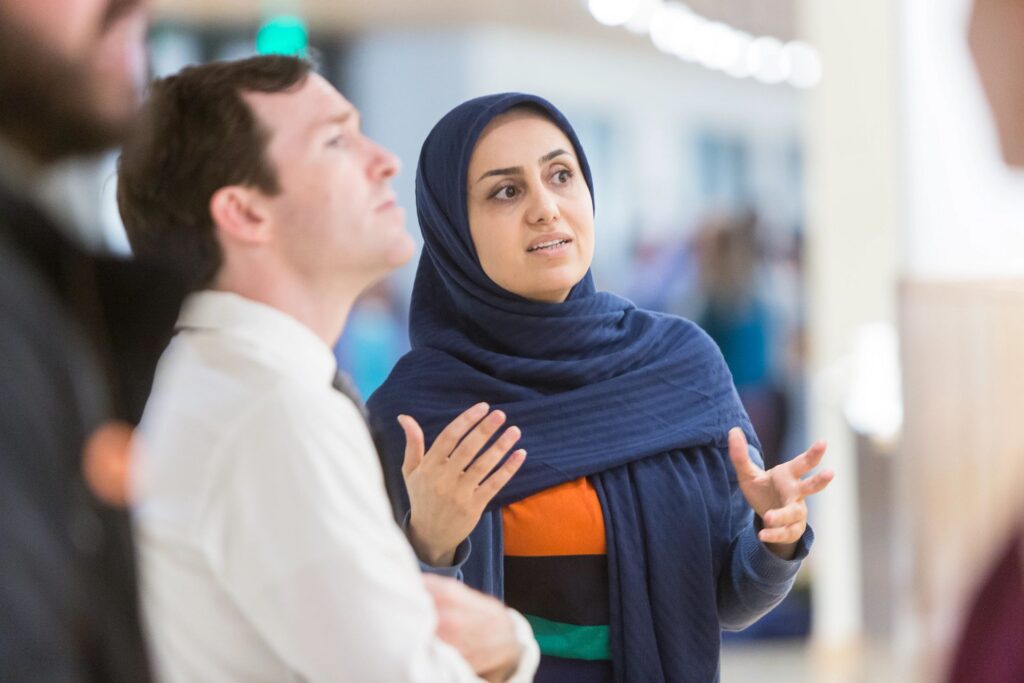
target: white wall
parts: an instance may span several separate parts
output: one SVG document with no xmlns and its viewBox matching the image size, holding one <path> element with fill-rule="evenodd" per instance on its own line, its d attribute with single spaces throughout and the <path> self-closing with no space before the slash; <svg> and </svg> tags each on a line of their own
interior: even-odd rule
<svg viewBox="0 0 1024 683">
<path fill-rule="evenodd" d="M 809 308 L 811 392 L 810 415 L 812 437 L 827 439 L 830 447 L 824 463 L 838 474 L 828 490 L 813 499 L 812 522 L 816 523 L 817 537 L 814 553 L 814 625 L 816 645 L 834 660 L 857 648 L 864 630 L 861 603 L 861 562 L 890 562 L 890 557 L 863 557 L 859 543 L 857 446 L 843 410 L 854 385 L 856 340 L 879 323 L 892 329 L 896 320 L 896 292 L 899 265 L 898 246 L 903 212 L 898 103 L 896 5 L 889 0 L 860 0 L 856 2 L 803 1 L 800 6 L 802 35 L 822 52 L 824 79 L 809 97 L 807 136 L 807 195 L 809 200 L 807 270 Z"/>
<path fill-rule="evenodd" d="M 904 272 L 912 277 L 964 278 L 1024 275 L 1024 174 L 1007 170 L 1000 158 L 992 122 L 967 48 L 966 33 L 970 0 L 904 0 L 901 4 L 902 82 L 902 122 L 905 144 L 905 172 L 907 195 L 907 226 L 903 241 Z"/>
</svg>

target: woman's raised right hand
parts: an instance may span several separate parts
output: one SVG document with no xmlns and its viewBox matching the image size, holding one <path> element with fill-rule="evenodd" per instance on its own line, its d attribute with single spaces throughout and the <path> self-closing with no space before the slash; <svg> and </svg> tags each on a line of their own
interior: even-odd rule
<svg viewBox="0 0 1024 683">
<path fill-rule="evenodd" d="M 402 470 L 410 501 L 409 539 L 421 561 L 433 566 L 451 566 L 458 546 L 476 526 L 486 506 L 519 469 L 526 457 L 525 449 L 516 450 L 498 469 L 494 468 L 519 440 L 521 434 L 517 426 L 510 427 L 488 448 L 481 453 L 483 448 L 505 422 L 506 416 L 500 409 L 490 412 L 487 403 L 480 403 L 463 412 L 444 429 L 426 453 L 422 429 L 413 417 L 401 415 L 398 420 L 406 435 L 406 449 Z"/>
</svg>

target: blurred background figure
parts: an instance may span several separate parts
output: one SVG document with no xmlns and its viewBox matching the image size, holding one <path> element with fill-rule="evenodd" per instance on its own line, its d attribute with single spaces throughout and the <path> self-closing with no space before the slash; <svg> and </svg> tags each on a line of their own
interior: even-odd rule
<svg viewBox="0 0 1024 683">
<path fill-rule="evenodd" d="M 712 217 L 701 227 L 695 239 L 699 265 L 701 306 L 694 319 L 718 344 L 729 366 L 742 401 L 761 440 L 766 466 L 778 465 L 788 424 L 788 399 L 776 377 L 775 351 L 783 349 L 785 339 L 776 334 L 777 318 L 768 299 L 774 290 L 765 287 L 767 260 L 759 238 L 757 216 L 750 210 L 730 216 Z"/>
<path fill-rule="evenodd" d="M 132 549 L 125 503 L 126 456 L 132 422 L 139 418 L 157 356 L 171 329 L 178 303 L 176 282 L 157 271 L 101 254 L 106 239 L 100 230 L 74 214 L 74 196 L 93 208 L 99 197 L 73 181 L 72 159 L 97 154 L 114 146 L 134 118 L 145 71 L 146 19 L 142 3 L 135 0 L 1 0 L 0 5 L 0 549 L 0 679 L 7 681 L 147 681 L 150 675 L 139 626 Z M 95 169 L 87 169 L 82 178 L 95 177 Z"/>
<path fill-rule="evenodd" d="M 957 682 L 977 681 L 999 683 L 1024 679 L 1024 579 L 1024 526 L 1019 518 L 993 566 L 983 580 L 965 621 L 961 642 L 954 660 L 949 680 Z M 1024 1 L 1000 2 L 993 0 L 974 0 L 969 35 L 971 49 L 985 94 L 992 109 L 1003 159 L 1012 167 L 1024 169 L 1024 124 L 1020 113 L 1024 110 L 1024 26 Z"/>
</svg>

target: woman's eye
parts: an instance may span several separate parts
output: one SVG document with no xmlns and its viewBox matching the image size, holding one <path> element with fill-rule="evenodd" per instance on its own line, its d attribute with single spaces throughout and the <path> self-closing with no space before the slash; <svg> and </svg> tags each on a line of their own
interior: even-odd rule
<svg viewBox="0 0 1024 683">
<path fill-rule="evenodd" d="M 345 137 L 342 135 L 338 135 L 329 139 L 326 146 L 333 147 L 340 147 L 344 145 L 345 141 Z"/>
<path fill-rule="evenodd" d="M 515 198 L 519 193 L 518 189 L 513 185 L 507 185 L 499 188 L 496 191 L 492 196 L 497 199 L 506 200 Z"/>
<path fill-rule="evenodd" d="M 553 176 L 556 183 L 561 184 L 566 184 L 572 178 L 573 174 L 570 170 L 566 169 L 562 169 L 555 172 Z"/>
</svg>

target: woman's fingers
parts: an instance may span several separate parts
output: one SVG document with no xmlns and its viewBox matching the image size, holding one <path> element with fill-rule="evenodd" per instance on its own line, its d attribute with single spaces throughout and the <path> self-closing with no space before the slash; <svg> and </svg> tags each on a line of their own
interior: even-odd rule
<svg viewBox="0 0 1024 683">
<path fill-rule="evenodd" d="M 830 470 L 824 470 L 800 482 L 799 488 L 801 497 L 807 497 L 818 493 L 827 487 L 834 477 L 834 472 Z"/>
<path fill-rule="evenodd" d="M 762 518 L 765 528 L 773 528 L 786 526 L 792 524 L 806 521 L 807 510 L 806 505 L 801 502 L 795 502 L 783 507 L 770 510 L 765 513 Z"/>
<path fill-rule="evenodd" d="M 398 416 L 399 423 L 405 433 L 406 439 L 405 455 L 402 467 L 403 476 L 407 476 L 420 465 L 424 456 L 424 438 L 422 430 L 415 419 L 405 415 Z"/>
<path fill-rule="evenodd" d="M 519 428 L 512 425 L 486 451 L 474 460 L 466 470 L 467 479 L 475 486 L 482 482 L 503 457 L 512 449 L 521 436 Z"/>
<path fill-rule="evenodd" d="M 463 438 L 487 413 L 489 406 L 485 403 L 479 403 L 466 410 L 445 427 L 435 440 L 430 449 L 430 454 L 441 454 L 439 459 L 446 459 L 452 452 Z"/>
<path fill-rule="evenodd" d="M 788 464 L 795 477 L 800 478 L 819 465 L 827 449 L 827 444 L 823 441 L 816 441 L 808 450 L 792 459 Z"/>
<path fill-rule="evenodd" d="M 799 540 L 804 532 L 805 525 L 801 523 L 795 523 L 780 527 L 766 528 L 761 530 L 758 535 L 759 540 L 765 543 L 793 543 Z"/>
<path fill-rule="evenodd" d="M 521 467 L 526 457 L 526 451 L 521 448 L 512 454 L 501 467 L 496 470 L 493 474 L 481 484 L 477 490 L 477 495 L 483 499 L 482 502 L 486 504 L 502 489 Z"/>
<path fill-rule="evenodd" d="M 459 474 L 466 469 L 481 450 L 504 423 L 506 419 L 505 413 L 499 410 L 495 410 L 488 415 L 469 433 L 455 449 L 450 458 L 450 462 Z"/>
<path fill-rule="evenodd" d="M 762 470 L 750 459 L 749 454 L 748 442 L 743 432 L 740 428 L 736 427 L 730 430 L 728 436 L 729 455 L 738 476 L 742 479 L 747 479 L 755 477 L 761 474 Z"/>
</svg>

